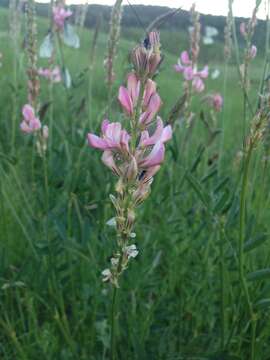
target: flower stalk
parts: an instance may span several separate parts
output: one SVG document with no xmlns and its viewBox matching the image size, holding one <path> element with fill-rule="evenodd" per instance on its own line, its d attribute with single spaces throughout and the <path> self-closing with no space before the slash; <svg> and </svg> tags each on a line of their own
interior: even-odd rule
<svg viewBox="0 0 270 360">
<path fill-rule="evenodd" d="M 88 141 L 90 146 L 103 151 L 102 161 L 118 178 L 115 188 L 116 194 L 109 195 L 115 210 L 115 217 L 107 223 L 112 223 L 116 228 L 117 247 L 110 260 L 110 267 L 102 271 L 103 282 L 110 282 L 114 288 L 113 293 L 111 321 L 111 359 L 115 359 L 115 321 L 117 289 L 120 285 L 120 277 L 128 267 L 130 261 L 138 255 L 137 247 L 133 242 L 136 235 L 134 231 L 136 216 L 136 208 L 149 196 L 154 176 L 160 168 L 165 156 L 165 143 L 172 138 L 172 130 L 170 125 L 164 126 L 162 119 L 157 116 L 162 103 L 157 90 L 157 85 L 152 79 L 158 68 L 161 60 L 159 34 L 155 31 L 149 33 L 145 42 L 137 46 L 131 53 L 131 63 L 134 70 L 127 76 L 127 87 L 121 86 L 119 90 L 118 98 L 129 125 L 128 131 L 122 128 L 121 122 L 110 123 L 106 118 L 102 124 L 102 137 L 97 136 L 91 133 L 88 134 Z"/>
</svg>

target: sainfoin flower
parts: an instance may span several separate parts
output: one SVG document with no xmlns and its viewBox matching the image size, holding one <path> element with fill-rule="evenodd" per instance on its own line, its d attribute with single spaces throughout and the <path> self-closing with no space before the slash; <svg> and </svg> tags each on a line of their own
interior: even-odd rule
<svg viewBox="0 0 270 360">
<path fill-rule="evenodd" d="M 223 97 L 218 93 L 214 93 L 208 97 L 208 101 L 210 105 L 211 106 L 212 106 L 214 110 L 218 112 L 222 110 L 223 102 Z"/>
<path fill-rule="evenodd" d="M 59 67 L 57 65 L 56 67 L 52 69 L 46 68 L 39 68 L 38 71 L 38 75 L 45 78 L 53 83 L 57 83 L 61 82 L 61 72 Z"/>
<path fill-rule="evenodd" d="M 40 129 L 41 128 L 41 124 L 39 119 L 40 118 L 36 117 L 35 112 L 32 106 L 28 104 L 27 104 L 23 106 L 22 112 L 23 116 L 23 120 L 20 125 L 21 130 L 26 133 L 33 133 Z"/>
<path fill-rule="evenodd" d="M 62 5 L 58 5 L 54 7 L 53 8 L 53 20 L 55 25 L 58 30 L 63 30 L 65 23 L 66 19 L 70 17 L 72 14 L 73 13 L 69 10 L 66 10 Z"/>
<path fill-rule="evenodd" d="M 127 83 L 127 88 L 120 86 L 118 98 L 121 105 L 123 109 L 129 116 L 133 115 L 136 110 L 138 99 L 140 93 L 141 83 L 140 81 L 134 73 L 129 73 Z M 140 123 L 145 124 L 149 124 L 153 119 L 158 112 L 160 108 L 161 104 L 161 100 L 156 90 L 156 83 L 149 78 L 146 83 L 144 91 L 142 101 L 143 107 L 143 111 L 140 118 Z"/>
<path fill-rule="evenodd" d="M 208 68 L 208 66 L 206 66 L 200 71 L 197 70 L 196 66 L 193 66 L 192 62 L 187 51 L 183 51 L 181 54 L 177 64 L 173 66 L 177 72 L 183 73 L 184 79 L 187 81 L 192 81 L 192 87 L 194 91 L 199 93 L 203 91 L 205 87 L 203 79 L 207 78 L 209 73 Z"/>
<path fill-rule="evenodd" d="M 110 197 L 116 212 L 114 224 L 117 232 L 117 250 L 111 258 L 111 268 L 103 271 L 103 280 L 117 287 L 119 286 L 118 280 L 121 273 L 127 268 L 129 261 L 137 256 L 138 252 L 136 245 L 129 243 L 136 235 L 133 229 L 136 216 L 136 208 L 149 196 L 154 176 L 159 170 L 165 158 L 165 144 L 172 138 L 172 129 L 170 125 L 165 126 L 162 120 L 158 115 L 162 102 L 157 90 L 157 85 L 151 78 L 156 70 L 161 57 L 159 53 L 160 46 L 159 41 L 159 33 L 151 32 L 143 44 L 136 48 L 132 54 L 132 59 L 134 70 L 127 75 L 127 85 L 119 88 L 118 100 L 125 115 L 125 122 L 128 126 L 126 130 L 119 121 L 111 123 L 107 118 L 102 122 L 100 137 L 90 132 L 87 137 L 89 146 L 103 151 L 102 161 L 119 178 L 115 187 L 117 196 L 111 194 Z"/>
</svg>

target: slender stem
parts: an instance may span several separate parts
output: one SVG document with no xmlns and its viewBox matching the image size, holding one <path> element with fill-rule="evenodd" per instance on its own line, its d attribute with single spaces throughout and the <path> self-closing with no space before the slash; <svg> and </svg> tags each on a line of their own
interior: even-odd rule
<svg viewBox="0 0 270 360">
<path fill-rule="evenodd" d="M 115 327 L 116 309 L 116 304 L 117 292 L 118 288 L 115 286 L 114 286 L 112 298 L 111 317 L 111 349 L 110 358 L 111 360 L 115 360 L 116 358 L 116 352 L 115 331 Z"/>
<path fill-rule="evenodd" d="M 245 218 L 246 200 L 246 196 L 248 179 L 248 175 L 250 163 L 253 147 L 252 142 L 249 146 L 246 158 L 244 164 L 244 169 L 242 181 L 242 185 L 240 201 L 240 216 L 239 239 L 239 274 L 242 290 L 244 294 L 248 309 L 251 323 L 251 346 L 250 359 L 253 360 L 255 359 L 255 349 L 256 327 L 256 318 L 253 309 L 252 303 L 250 299 L 249 291 L 245 277 L 244 265 L 244 249 L 245 227 Z"/>
<path fill-rule="evenodd" d="M 225 273 L 224 252 L 224 246 L 222 232 L 223 234 L 223 229 L 222 229 L 220 230 L 219 231 L 219 238 L 220 258 L 220 289 L 221 307 L 220 311 L 221 319 L 221 349 L 224 350 L 225 346 L 225 331 L 226 324 L 225 303 L 225 283 L 224 285 L 225 279 Z"/>
</svg>

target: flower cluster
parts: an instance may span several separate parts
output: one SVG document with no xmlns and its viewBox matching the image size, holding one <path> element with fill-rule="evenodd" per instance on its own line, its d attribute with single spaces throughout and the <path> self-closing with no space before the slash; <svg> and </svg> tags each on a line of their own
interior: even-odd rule
<svg viewBox="0 0 270 360">
<path fill-rule="evenodd" d="M 69 10 L 66 10 L 62 4 L 58 4 L 57 6 L 53 7 L 53 19 L 56 29 L 56 30 L 61 31 L 64 29 L 65 22 L 67 18 L 69 18 L 72 14 L 73 13 Z"/>
<path fill-rule="evenodd" d="M 23 116 L 23 120 L 20 125 L 21 130 L 24 132 L 29 134 L 37 131 L 40 130 L 41 126 L 41 123 L 39 119 L 35 114 L 35 112 L 32 106 L 28 104 L 27 104 L 23 106 L 22 112 Z"/>
<path fill-rule="evenodd" d="M 42 126 L 38 116 L 35 114 L 35 110 L 34 109 L 31 105 L 27 104 L 26 103 L 23 107 L 22 111 L 23 119 L 20 125 L 21 131 L 27 134 L 31 134 L 35 133 L 39 134 L 39 138 L 36 144 L 37 146 L 38 151 L 41 155 L 46 151 L 47 145 L 47 140 L 49 135 L 49 131 L 48 126 L 44 125 L 45 126 Z"/>
<path fill-rule="evenodd" d="M 111 268 L 103 271 L 103 281 L 109 281 L 118 287 L 118 277 L 126 268 L 130 259 L 136 257 L 138 253 L 137 246 L 128 242 L 136 236 L 133 230 L 136 215 L 135 213 L 136 207 L 148 197 L 153 177 L 161 167 L 165 157 L 165 143 L 171 139 L 172 135 L 171 125 L 165 126 L 158 114 L 162 102 L 157 91 L 157 85 L 152 79 L 161 60 L 158 32 L 151 32 L 147 38 L 147 43 L 145 42 L 134 49 L 131 58 L 135 70 L 127 75 L 127 87 L 121 86 L 119 90 L 118 98 L 129 125 L 128 130 L 124 129 L 120 122 L 110 122 L 106 119 L 102 123 L 100 136 L 90 133 L 88 135 L 88 143 L 92 147 L 103 151 L 102 160 L 105 165 L 109 167 L 118 178 L 116 186 L 117 196 L 111 195 L 111 199 L 116 211 L 115 221 L 118 239 L 118 251 L 111 257 Z"/>
<path fill-rule="evenodd" d="M 48 68 L 39 68 L 38 70 L 38 74 L 39 76 L 43 77 L 53 83 L 57 83 L 61 82 L 61 72 L 59 66 L 56 66 L 56 67 L 52 69 Z"/>
<path fill-rule="evenodd" d="M 208 104 L 217 112 L 220 112 L 222 110 L 223 104 L 223 98 L 220 93 L 215 93 L 208 96 L 207 97 Z"/>
<path fill-rule="evenodd" d="M 192 87 L 195 92 L 201 93 L 205 88 L 205 86 L 203 80 L 207 78 L 209 73 L 208 70 L 208 66 L 206 66 L 200 71 L 198 71 L 196 65 L 193 65 L 192 60 L 191 60 L 187 51 L 183 51 L 181 54 L 177 64 L 174 66 L 177 73 L 178 72 L 183 73 L 184 79 L 187 81 L 192 81 Z"/>
</svg>

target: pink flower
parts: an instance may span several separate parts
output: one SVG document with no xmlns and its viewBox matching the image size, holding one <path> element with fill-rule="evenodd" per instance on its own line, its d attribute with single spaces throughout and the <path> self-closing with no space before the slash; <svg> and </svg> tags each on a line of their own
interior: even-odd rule
<svg viewBox="0 0 270 360">
<path fill-rule="evenodd" d="M 183 73 L 187 70 L 185 69 L 189 69 L 188 72 L 190 73 L 190 68 L 192 71 L 192 63 L 189 57 L 189 55 L 187 51 L 183 51 L 181 54 L 177 64 L 173 66 L 177 72 L 179 72 Z"/>
<path fill-rule="evenodd" d="M 125 131 L 127 130 L 122 130 L 121 124 L 118 122 L 109 123 L 109 120 L 104 120 L 102 124 L 102 137 L 97 136 L 94 134 L 88 133 L 88 140 L 89 146 L 105 151 L 106 150 L 113 150 L 122 152 L 126 153 L 129 152 L 129 145 L 130 135 Z"/>
<path fill-rule="evenodd" d="M 54 23 L 57 29 L 59 30 L 63 30 L 65 22 L 65 20 L 71 16 L 72 14 L 73 13 L 69 10 L 65 10 L 65 9 L 63 6 L 59 5 L 55 7 L 53 7 L 53 17 Z"/>
<path fill-rule="evenodd" d="M 204 79 L 208 77 L 209 73 L 209 69 L 207 65 L 202 69 L 204 70 L 199 71 L 194 74 L 194 76 L 199 76 L 199 77 Z"/>
<path fill-rule="evenodd" d="M 23 116 L 23 120 L 20 125 L 21 130 L 26 133 L 32 133 L 40 129 L 41 128 L 41 124 L 39 119 L 35 116 L 35 112 L 32 106 L 28 104 L 27 104 L 23 106 L 22 112 Z"/>
<path fill-rule="evenodd" d="M 223 102 L 223 98 L 220 93 L 217 93 L 213 94 L 208 97 L 208 101 L 210 105 L 214 108 L 214 110 L 218 112 L 222 110 Z"/>
<path fill-rule="evenodd" d="M 159 96 L 156 91 L 156 83 L 150 79 L 148 79 L 145 88 L 143 96 L 143 112 L 140 118 L 140 123 L 146 125 L 150 123 L 156 115 L 160 108 L 161 104 L 161 100 Z M 132 116 L 136 108 L 140 91 L 140 82 L 134 73 L 130 73 L 128 76 L 128 81 L 127 88 L 120 86 L 118 98 L 121 105 L 125 112 L 130 116 Z"/>
<path fill-rule="evenodd" d="M 180 56 L 180 58 L 183 64 L 186 65 L 190 65 L 192 64 L 192 60 L 191 62 L 189 55 L 187 51 L 183 51 Z"/>
<path fill-rule="evenodd" d="M 164 127 L 162 119 L 158 117 L 156 129 L 154 133 L 150 137 L 147 130 L 143 131 L 141 137 L 139 146 L 144 147 L 153 145 L 158 142 L 165 143 L 171 139 L 172 137 L 172 129 L 170 125 Z"/>
<path fill-rule="evenodd" d="M 115 162 L 114 157 L 114 156 L 113 152 L 109 150 L 105 150 L 102 156 L 102 162 L 114 172 L 115 174 L 120 175 L 119 169 L 118 168 Z"/>
<path fill-rule="evenodd" d="M 154 93 L 150 98 L 146 108 L 146 111 L 142 113 L 139 120 L 140 124 L 144 126 L 149 125 L 151 122 L 155 117 L 159 110 L 162 103 L 160 98 L 158 94 L 156 93 Z"/>
<path fill-rule="evenodd" d="M 123 86 L 120 87 L 119 92 L 118 99 L 121 104 L 123 108 L 128 114 L 128 115 L 132 115 L 135 108 L 137 104 L 138 96 L 139 98 L 140 86 L 140 81 L 139 81 L 134 73 L 131 73 L 128 75 L 127 88 Z"/>
<path fill-rule="evenodd" d="M 205 86 L 202 80 L 207 78 L 209 74 L 209 70 L 207 65 L 200 71 L 196 71 L 196 67 L 192 67 L 192 62 L 187 51 L 183 51 L 181 54 L 177 64 L 174 67 L 176 72 L 178 72 L 183 73 L 184 79 L 187 81 L 192 81 L 192 86 L 195 92 L 201 92 L 204 90 Z"/>
<path fill-rule="evenodd" d="M 205 87 L 204 83 L 200 77 L 195 77 L 192 82 L 192 84 L 193 90 L 197 92 L 197 93 L 201 93 L 205 88 Z"/>
<path fill-rule="evenodd" d="M 59 67 L 57 65 L 53 70 L 46 68 L 45 69 L 41 68 L 38 69 L 38 75 L 39 75 L 49 80 L 54 83 L 58 83 L 61 82 L 61 72 Z"/>
<path fill-rule="evenodd" d="M 139 166 L 143 168 L 149 168 L 154 167 L 159 165 L 164 161 L 165 153 L 165 148 L 164 144 L 160 141 L 158 141 L 154 146 L 149 154 L 149 155 L 139 162 Z"/>
<path fill-rule="evenodd" d="M 250 59 L 254 59 L 256 57 L 257 53 L 257 47 L 254 45 L 252 45 L 249 50 L 248 52 L 248 56 Z"/>
</svg>

